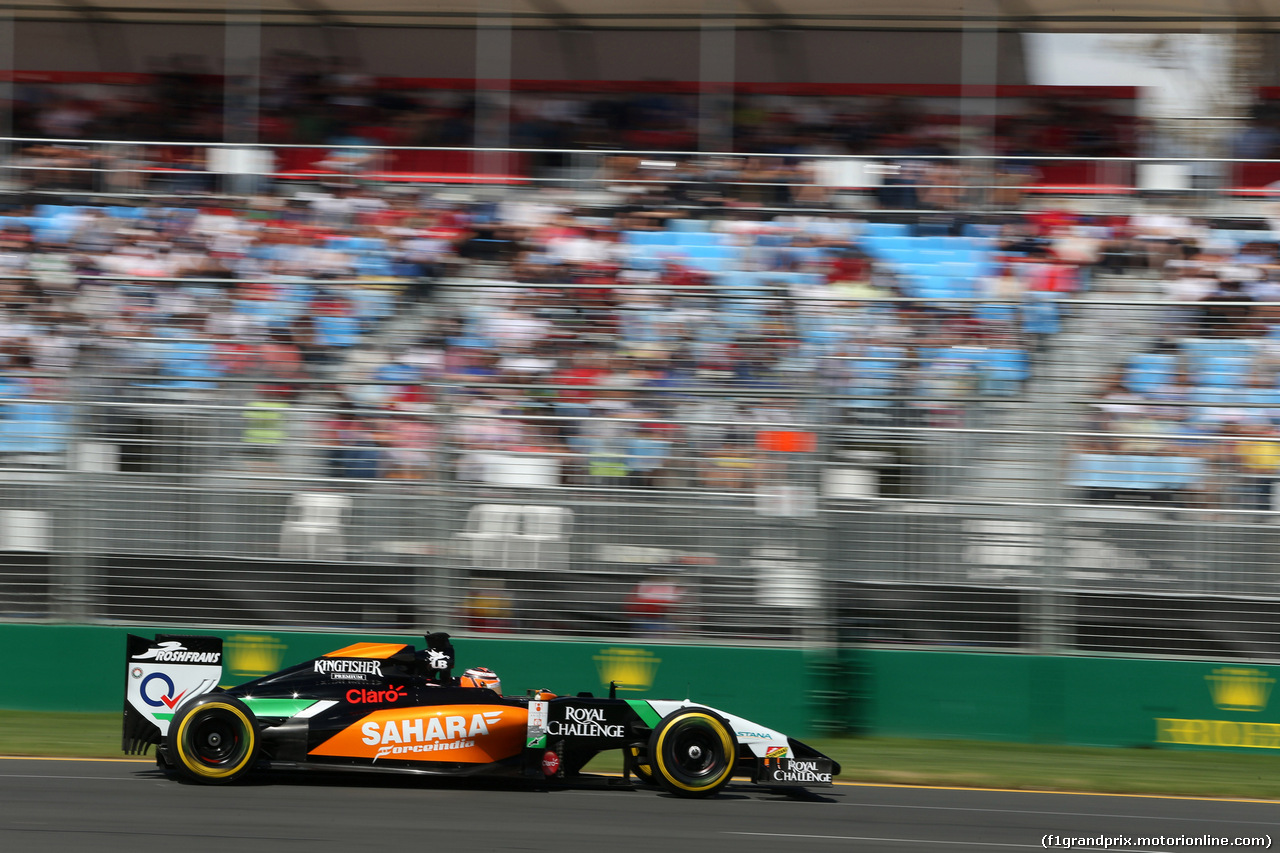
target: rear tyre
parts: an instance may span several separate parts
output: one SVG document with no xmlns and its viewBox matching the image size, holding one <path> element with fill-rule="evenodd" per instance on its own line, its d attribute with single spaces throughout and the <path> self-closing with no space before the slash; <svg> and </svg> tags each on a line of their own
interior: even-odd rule
<svg viewBox="0 0 1280 853">
<path fill-rule="evenodd" d="M 688 798 L 711 797 L 728 783 L 733 774 L 737 745 L 733 732 L 722 718 L 707 709 L 689 708 L 676 711 L 664 718 L 652 732 L 647 750 L 652 775 L 659 785 L 676 796 Z"/>
<path fill-rule="evenodd" d="M 178 775 L 188 780 L 205 784 L 226 784 L 241 778 L 252 769 L 259 749 L 257 722 L 251 710 L 237 699 L 218 694 L 201 697 L 182 708 L 171 722 L 166 739 L 168 754 Z"/>
</svg>

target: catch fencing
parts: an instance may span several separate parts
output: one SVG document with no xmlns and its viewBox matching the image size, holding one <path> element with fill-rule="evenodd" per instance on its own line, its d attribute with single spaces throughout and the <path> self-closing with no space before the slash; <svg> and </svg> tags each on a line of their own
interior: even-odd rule
<svg viewBox="0 0 1280 853">
<path fill-rule="evenodd" d="M 953 154 L 892 154 L 762 153 L 556 148 L 476 148 L 428 146 L 258 144 L 129 141 L 0 137 L 0 181 L 7 190 L 41 198 L 163 199 L 220 198 L 237 207 L 245 199 L 361 186 L 408 196 L 425 193 L 498 202 L 524 192 L 532 200 L 603 210 L 625 198 L 631 205 L 656 207 L 669 216 L 683 211 L 734 208 L 783 212 L 909 212 L 945 218 L 985 213 L 1014 217 L 1057 204 L 1099 215 L 1123 215 L 1148 208 L 1208 217 L 1273 217 L 1280 168 L 1274 160 L 1221 156 L 1231 140 L 1249 130 L 1246 120 L 1225 118 L 1184 127 L 1174 122 L 1162 123 L 1157 147 L 1178 151 L 1178 157 L 1156 151 L 1130 156 Z"/>
<path fill-rule="evenodd" d="M 124 361 L 86 344 L 76 365 L 60 375 L 10 373 L 0 424 L 0 615 L 15 620 L 392 632 L 445 629 L 463 633 L 802 645 L 836 642 L 1266 659 L 1280 656 L 1280 589 L 1275 570 L 1280 521 L 1274 494 L 1275 339 L 1265 334 L 1265 306 L 1240 306 L 1238 327 L 1201 314 L 1204 306 L 1157 301 L 1146 278 L 1100 280 L 1092 293 L 1053 301 L 1057 329 L 1031 332 L 1019 319 L 1029 303 L 1010 299 L 819 299 L 787 289 L 741 297 L 709 290 L 677 295 L 662 311 L 699 330 L 679 349 L 612 346 L 629 332 L 594 324 L 579 299 L 570 319 L 595 330 L 532 354 L 415 344 L 479 311 L 492 320 L 520 307 L 530 289 L 476 276 L 443 284 L 436 300 L 404 310 L 379 329 L 377 341 L 285 381 L 266 372 L 196 369 L 220 342 L 196 336 L 134 340 Z M 428 378 L 396 378 L 419 357 Z M 617 313 L 638 322 L 644 306 L 624 304 Z M 561 303 L 524 307 L 545 318 Z"/>
</svg>

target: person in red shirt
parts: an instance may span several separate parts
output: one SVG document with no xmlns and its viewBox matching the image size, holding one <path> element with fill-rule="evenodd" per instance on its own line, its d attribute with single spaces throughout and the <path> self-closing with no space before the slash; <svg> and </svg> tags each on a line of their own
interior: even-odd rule
<svg viewBox="0 0 1280 853">
<path fill-rule="evenodd" d="M 685 592 L 676 575 L 668 571 L 660 571 L 641 580 L 628 596 L 625 607 L 635 630 L 639 635 L 647 637 L 661 637 L 671 633 L 676 619 L 684 603 Z"/>
<path fill-rule="evenodd" d="M 558 372 L 554 379 L 554 385 L 575 386 L 575 388 L 560 388 L 557 393 L 560 401 L 586 404 L 596 398 L 596 391 L 592 389 L 609 373 L 604 358 L 589 351 L 585 351 L 575 355 L 569 367 Z"/>
</svg>

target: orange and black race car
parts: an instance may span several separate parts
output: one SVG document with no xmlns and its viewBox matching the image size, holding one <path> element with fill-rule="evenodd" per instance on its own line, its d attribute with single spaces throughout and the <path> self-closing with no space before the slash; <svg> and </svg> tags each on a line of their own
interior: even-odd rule
<svg viewBox="0 0 1280 853">
<path fill-rule="evenodd" d="M 598 752 L 622 750 L 625 778 L 659 786 L 682 798 L 713 795 L 738 775 L 765 787 L 790 790 L 830 785 L 839 765 L 803 743 L 765 726 L 691 701 L 638 700 L 590 695 L 556 696 L 541 690 L 525 697 L 504 696 L 496 676 L 484 669 L 454 677 L 454 649 L 447 633 L 430 634 L 422 651 L 403 644 L 357 643 L 238 686 L 221 689 L 222 643 L 217 637 L 176 635 L 128 636 L 123 748 L 128 754 L 144 754 L 154 743 L 160 768 L 191 781 L 221 785 L 270 768 L 368 771 L 438 775 L 506 775 L 541 782 L 572 779 Z"/>
</svg>

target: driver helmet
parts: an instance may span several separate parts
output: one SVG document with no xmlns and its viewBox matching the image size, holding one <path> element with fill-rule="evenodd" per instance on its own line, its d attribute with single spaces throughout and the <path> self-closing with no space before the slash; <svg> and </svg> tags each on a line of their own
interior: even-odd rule
<svg viewBox="0 0 1280 853">
<path fill-rule="evenodd" d="M 460 680 L 460 685 L 464 687 L 478 687 L 487 688 L 501 695 L 502 691 L 500 678 L 491 670 L 486 667 L 475 667 L 466 670 Z"/>
</svg>

